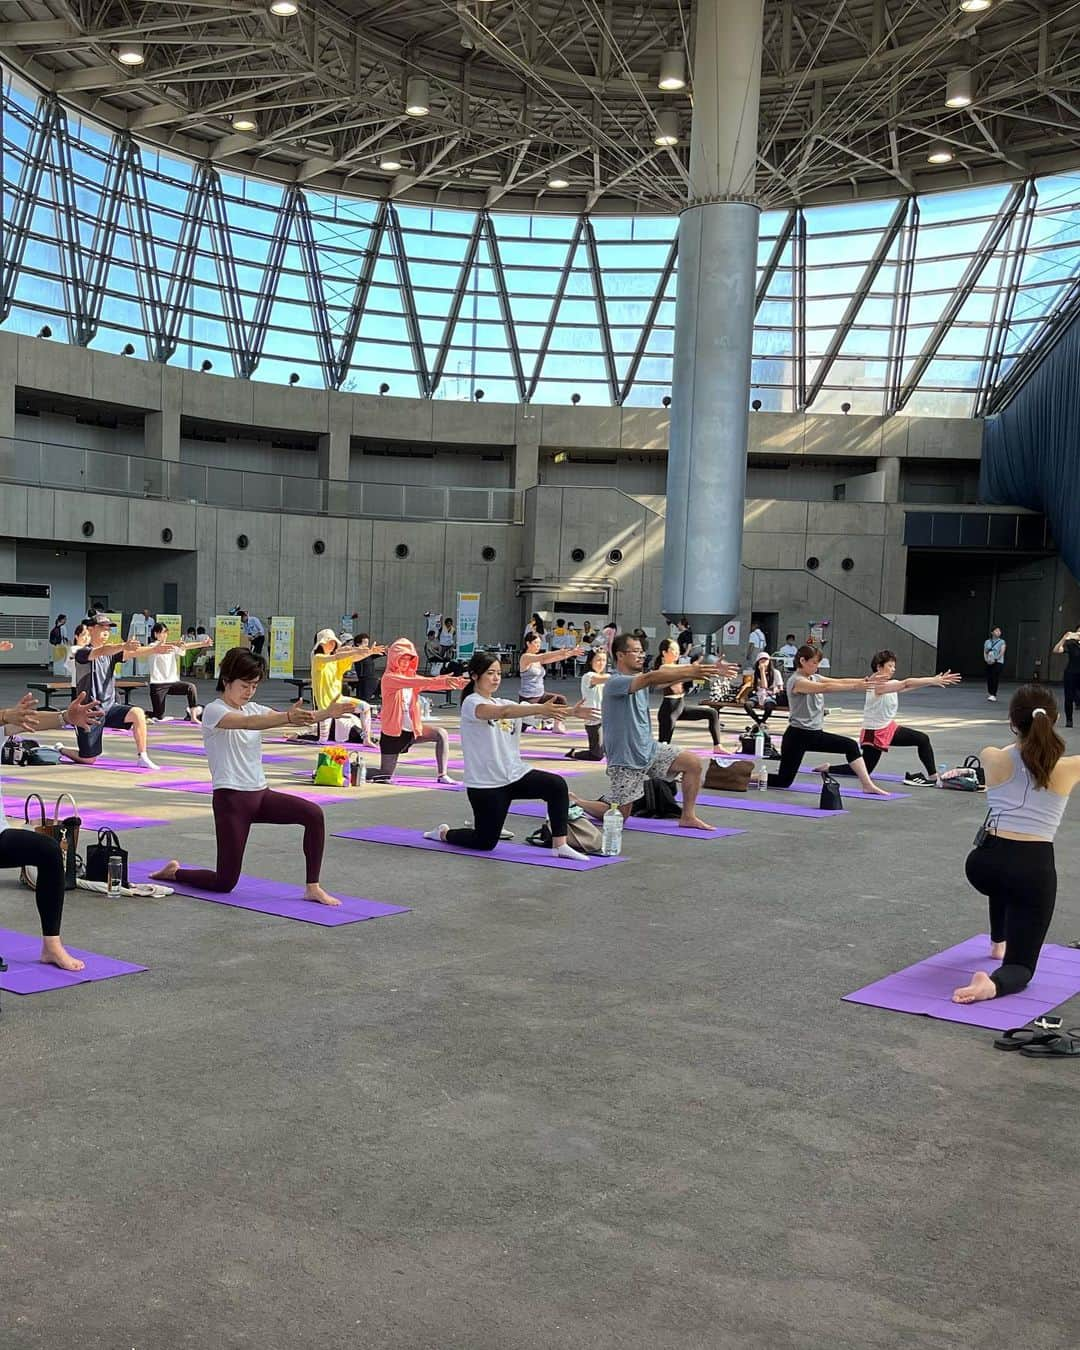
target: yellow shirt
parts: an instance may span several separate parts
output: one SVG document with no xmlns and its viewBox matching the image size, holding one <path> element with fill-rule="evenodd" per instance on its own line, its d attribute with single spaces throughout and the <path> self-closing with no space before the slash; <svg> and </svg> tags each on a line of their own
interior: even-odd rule
<svg viewBox="0 0 1080 1350">
<path fill-rule="evenodd" d="M 341 698 L 344 676 L 356 658 L 352 656 L 337 658 L 313 657 L 311 678 L 314 704 L 317 709 L 326 708 Z"/>
</svg>

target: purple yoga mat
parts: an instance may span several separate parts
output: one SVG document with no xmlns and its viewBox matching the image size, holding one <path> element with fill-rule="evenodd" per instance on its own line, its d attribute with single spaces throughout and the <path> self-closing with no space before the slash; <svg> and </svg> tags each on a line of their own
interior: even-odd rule
<svg viewBox="0 0 1080 1350">
<path fill-rule="evenodd" d="M 141 774 L 146 774 L 159 772 L 166 773 L 176 773 L 184 771 L 176 766 L 160 766 L 155 770 L 148 769 L 138 764 L 136 760 L 116 759 L 104 756 L 100 756 L 91 763 L 77 766 L 83 768 L 105 769 L 114 771 Z"/>
<path fill-rule="evenodd" d="M 675 819 L 631 818 L 623 823 L 625 829 L 635 832 L 669 835 L 690 840 L 709 841 L 744 834 L 745 830 L 737 828 L 718 827 L 708 831 L 682 828 Z M 547 807 L 540 803 L 523 801 L 513 803 L 509 809 L 511 814 L 538 817 L 547 817 Z"/>
<path fill-rule="evenodd" d="M 82 830 L 94 830 L 109 828 L 116 830 L 148 828 L 164 826 L 174 823 L 163 819 L 138 816 L 102 808 L 88 807 L 79 809 L 78 814 L 82 822 Z M 25 817 L 24 805 L 20 802 L 17 807 L 17 818 L 21 820 Z M 65 808 L 70 815 L 70 804 L 66 804 Z M 51 810 L 51 806 L 47 803 L 47 815 Z M 31 813 L 37 811 L 36 806 Z M 37 819 L 34 814 L 31 819 Z"/>
<path fill-rule="evenodd" d="M 399 770 L 411 767 L 437 767 L 437 761 L 433 758 L 416 758 L 408 754 L 399 760 Z M 560 775 L 568 776 L 583 773 L 582 769 L 574 766 L 574 761 L 564 760 L 565 767 L 560 767 L 557 771 Z M 460 773 L 464 771 L 464 761 L 451 759 L 448 763 L 448 771 Z M 397 772 L 393 781 L 402 781 L 402 776 Z M 555 754 L 552 758 L 562 760 L 563 756 Z M 528 757 L 523 750 L 523 759 Z M 369 772 L 373 771 L 369 765 Z M 550 772 L 556 772 L 551 768 Z"/>
<path fill-rule="evenodd" d="M 329 907 L 303 898 L 303 886 L 264 879 L 242 873 L 234 890 L 226 894 L 201 890 L 197 887 L 177 882 L 159 883 L 172 886 L 178 895 L 324 926 L 341 926 L 387 915 L 409 912 L 408 907 L 386 904 L 349 896 L 340 896 L 341 907 Z M 166 860 L 134 863 L 129 866 L 129 879 L 134 882 L 150 881 L 150 873 L 160 868 Z"/>
<path fill-rule="evenodd" d="M 0 952 L 8 966 L 8 970 L 0 974 L 0 989 L 16 994 L 30 994 L 145 971 L 147 967 L 126 962 L 68 946 L 69 954 L 85 961 L 85 969 L 77 972 L 62 971 L 58 967 L 39 962 L 41 938 L 0 927 Z"/>
<path fill-rule="evenodd" d="M 904 775 L 879 772 L 875 772 L 872 776 L 875 781 L 901 783 L 905 782 Z M 756 757 L 751 754 L 744 754 L 740 752 L 736 752 L 729 754 L 721 754 L 717 756 L 725 759 L 731 758 L 753 762 Z M 813 768 L 800 767 L 798 773 L 802 775 L 812 775 L 820 777 Z M 844 783 L 851 781 L 848 775 L 840 775 L 839 780 L 843 789 Z M 772 766 L 779 766 L 779 760 L 771 760 L 767 762 Z"/>
<path fill-rule="evenodd" d="M 448 784 L 440 783 L 434 778 L 407 777 L 396 774 L 389 786 L 398 786 L 414 788 L 433 788 L 445 791 L 453 791 L 462 792 L 466 790 L 465 785 L 459 782 Z M 388 784 L 375 784 L 375 786 L 388 786 Z"/>
<path fill-rule="evenodd" d="M 766 794 L 756 793 L 749 793 L 745 795 L 727 796 L 702 791 L 696 800 L 699 806 L 781 815 L 814 818 L 829 818 L 847 813 L 842 810 L 838 812 L 822 810 L 818 808 L 767 799 Z"/>
<path fill-rule="evenodd" d="M 422 832 L 393 826 L 374 826 L 333 833 L 335 837 L 416 848 L 447 854 L 465 855 L 474 859 L 516 863 L 567 870 L 584 871 L 624 861 L 622 857 L 589 857 L 587 861 L 564 860 L 553 857 L 549 850 L 510 841 L 501 841 L 493 851 L 487 852 L 466 849 L 424 838 Z"/>
<path fill-rule="evenodd" d="M 273 789 L 304 800 L 322 804 L 351 800 L 355 800 L 356 789 L 318 788 L 312 785 L 306 786 L 289 783 L 267 784 Z M 213 795 L 213 783 L 202 781 L 166 782 L 146 785 L 152 790 L 184 792 L 201 795 Z"/>
<path fill-rule="evenodd" d="M 891 792 L 888 797 L 880 797 L 848 785 L 854 780 L 843 778 L 838 780 L 842 796 L 857 799 L 863 799 L 878 802 L 893 801 L 911 797 L 911 793 Z M 796 781 L 784 789 L 772 789 L 783 791 L 819 796 L 821 791 L 820 776 L 816 775 L 819 779 L 818 783 L 801 782 Z"/>
<path fill-rule="evenodd" d="M 163 743 L 159 748 L 162 753 L 175 753 L 206 758 L 204 745 L 174 743 Z M 263 753 L 262 759 L 264 763 L 277 763 L 281 764 L 307 762 L 308 756 L 303 755 L 285 755 L 272 753 L 268 754 Z"/>
<path fill-rule="evenodd" d="M 965 1006 L 950 1001 L 954 989 L 968 983 L 974 971 L 993 972 L 1001 963 L 989 956 L 989 938 L 981 934 L 843 997 L 845 1001 L 1000 1031 L 1018 1027 L 1080 993 L 1080 951 L 1048 943 L 1041 951 L 1037 972 L 1025 991 Z"/>
</svg>

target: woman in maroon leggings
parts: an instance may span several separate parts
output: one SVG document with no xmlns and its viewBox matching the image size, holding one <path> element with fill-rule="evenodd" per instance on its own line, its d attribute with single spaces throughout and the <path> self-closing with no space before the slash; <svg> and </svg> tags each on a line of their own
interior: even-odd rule
<svg viewBox="0 0 1080 1350">
<path fill-rule="evenodd" d="M 347 714 L 348 707 L 335 703 L 314 712 L 304 709 L 299 702 L 281 713 L 252 701 L 259 682 L 266 676 L 265 660 L 247 649 L 237 648 L 228 651 L 220 666 L 217 688 L 221 696 L 205 707 L 202 720 L 205 749 L 213 781 L 213 808 L 217 840 L 217 865 L 215 870 L 182 868 L 176 859 L 152 875 L 158 880 L 184 883 L 209 891 L 229 893 L 237 883 L 251 826 L 258 823 L 302 825 L 306 873 L 305 899 L 333 906 L 341 904 L 319 885 L 325 837 L 324 814 L 319 806 L 268 788 L 262 764 L 261 732 L 284 726 L 305 726 Z"/>
</svg>

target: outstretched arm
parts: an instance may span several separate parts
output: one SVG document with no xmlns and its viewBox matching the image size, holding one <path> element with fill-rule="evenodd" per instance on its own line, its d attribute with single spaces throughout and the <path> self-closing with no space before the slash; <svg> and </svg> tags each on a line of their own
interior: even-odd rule
<svg viewBox="0 0 1080 1350">
<path fill-rule="evenodd" d="M 474 710 L 477 720 L 492 721 L 507 719 L 517 719 L 536 718 L 538 704 L 479 703 Z M 573 707 L 559 709 L 561 717 L 572 717 L 587 723 L 594 723 L 600 720 L 600 712 L 590 708 L 581 701 Z"/>
<path fill-rule="evenodd" d="M 930 687 L 946 687 L 961 683 L 962 676 L 952 671 L 945 671 L 931 677 L 909 677 L 901 680 L 875 681 L 870 685 L 872 692 L 879 694 L 894 692 L 909 692 Z"/>
<path fill-rule="evenodd" d="M 282 712 L 270 712 L 262 714 L 245 714 L 241 712 L 229 712 L 214 725 L 224 730 L 268 730 L 288 725 L 301 726 L 311 726 L 316 720 L 317 715 L 304 708 L 301 700 Z M 320 720 L 331 710 L 327 709 L 318 714 Z M 330 715 L 341 715 L 339 712 Z"/>
<path fill-rule="evenodd" d="M 725 661 L 713 662 L 700 662 L 687 665 L 666 665 L 652 671 L 643 672 L 633 678 L 630 688 L 631 693 L 650 687 L 663 687 L 675 684 L 705 680 L 718 676 L 732 678 L 740 672 L 740 667 L 735 663 Z"/>
</svg>

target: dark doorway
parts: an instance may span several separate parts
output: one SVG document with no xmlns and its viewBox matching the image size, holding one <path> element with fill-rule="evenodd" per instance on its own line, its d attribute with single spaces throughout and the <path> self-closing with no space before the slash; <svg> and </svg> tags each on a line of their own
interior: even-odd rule
<svg viewBox="0 0 1080 1350">
<path fill-rule="evenodd" d="M 176 614 L 178 611 L 178 584 L 174 582 L 165 582 L 163 585 L 163 601 L 162 612 L 168 614 Z"/>
<path fill-rule="evenodd" d="M 751 615 L 751 631 L 755 628 L 760 628 L 767 638 L 767 649 L 770 653 L 775 651 L 780 644 L 780 639 L 778 634 L 779 624 L 779 613 L 774 611 L 769 612 L 761 611 L 754 611 Z"/>
</svg>

